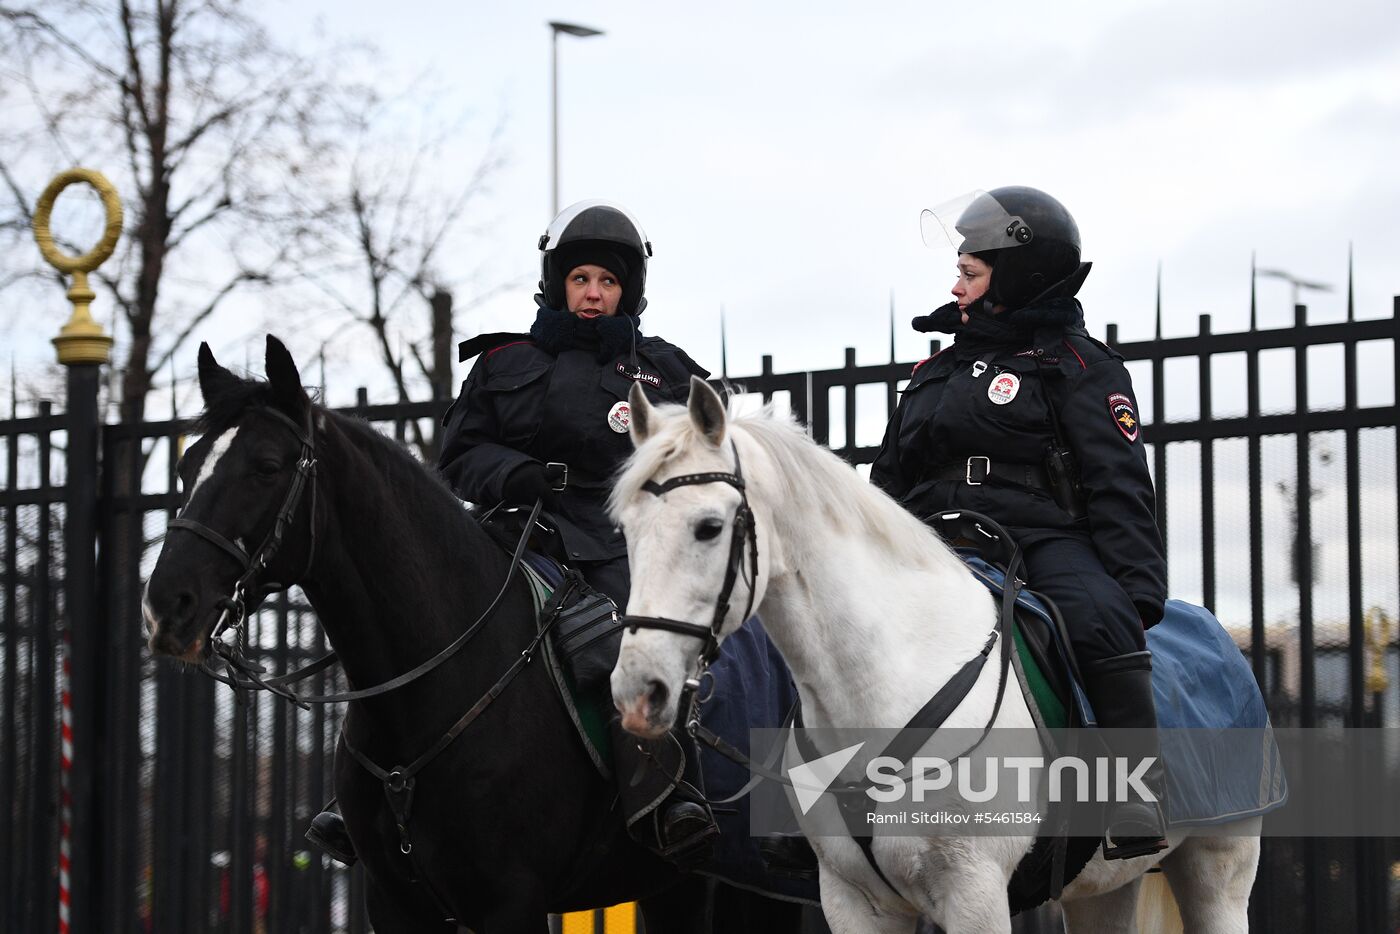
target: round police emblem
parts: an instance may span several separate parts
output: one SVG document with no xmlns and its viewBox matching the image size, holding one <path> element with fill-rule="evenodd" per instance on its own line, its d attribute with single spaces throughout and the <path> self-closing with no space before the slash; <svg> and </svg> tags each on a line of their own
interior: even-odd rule
<svg viewBox="0 0 1400 934">
<path fill-rule="evenodd" d="M 630 422 L 630 404 L 622 400 L 613 405 L 608 414 L 607 421 L 612 431 L 619 433 L 625 433 L 629 430 Z"/>
<path fill-rule="evenodd" d="M 989 386 L 987 395 L 992 402 L 999 405 L 1004 405 L 1013 401 L 1019 391 L 1020 379 L 1016 374 L 1007 372 L 998 374 Z"/>
</svg>

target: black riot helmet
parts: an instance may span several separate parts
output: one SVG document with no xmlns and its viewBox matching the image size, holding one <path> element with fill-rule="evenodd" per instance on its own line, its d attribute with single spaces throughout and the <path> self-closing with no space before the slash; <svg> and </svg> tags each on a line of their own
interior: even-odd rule
<svg viewBox="0 0 1400 934">
<path fill-rule="evenodd" d="M 1029 304 L 1036 299 L 1076 295 L 1092 265 L 1080 262 L 1080 236 L 1075 220 L 1059 201 L 1038 189 L 1021 186 L 1008 186 L 985 192 L 981 190 L 924 212 L 921 220 L 925 241 L 931 247 L 951 242 L 959 254 L 975 254 L 994 268 L 985 301 L 1014 310 Z"/>
<path fill-rule="evenodd" d="M 616 275 L 623 288 L 618 311 L 628 315 L 639 315 L 645 308 L 645 283 L 647 262 L 652 253 L 652 247 L 639 223 L 625 208 L 605 201 L 591 200 L 573 204 L 559 213 L 539 240 L 538 247 L 542 251 L 540 289 L 547 306 L 566 311 L 564 280 L 570 271 L 580 265 L 593 264 L 602 266 Z"/>
</svg>

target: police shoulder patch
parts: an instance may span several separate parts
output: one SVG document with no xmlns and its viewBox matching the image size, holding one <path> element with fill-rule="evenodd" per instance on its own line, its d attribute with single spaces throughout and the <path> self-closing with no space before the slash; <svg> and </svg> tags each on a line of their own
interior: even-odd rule
<svg viewBox="0 0 1400 934">
<path fill-rule="evenodd" d="M 1107 404 L 1112 419 L 1116 427 L 1129 442 L 1135 442 L 1139 436 L 1139 423 L 1131 397 L 1121 393 L 1112 393 L 1107 396 Z"/>
</svg>

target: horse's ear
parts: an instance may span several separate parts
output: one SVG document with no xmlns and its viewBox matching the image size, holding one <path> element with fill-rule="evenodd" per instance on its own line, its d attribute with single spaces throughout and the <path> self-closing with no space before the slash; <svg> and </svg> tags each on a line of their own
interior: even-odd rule
<svg viewBox="0 0 1400 934">
<path fill-rule="evenodd" d="M 646 441 L 651 434 L 653 427 L 652 423 L 654 410 L 639 382 L 634 382 L 629 391 L 628 400 L 630 408 L 630 434 L 634 447 L 638 447 Z"/>
<path fill-rule="evenodd" d="M 201 342 L 198 353 L 198 376 L 201 392 L 207 406 L 223 392 L 239 382 L 239 378 L 225 368 L 218 364 L 207 342 Z"/>
<path fill-rule="evenodd" d="M 711 386 L 700 377 L 692 375 L 688 402 L 690 415 L 695 428 L 717 448 L 724 440 L 726 425 L 726 415 L 723 401 Z"/>
<path fill-rule="evenodd" d="M 280 340 L 269 334 L 266 341 L 265 369 L 276 403 L 288 414 L 299 420 L 303 418 L 311 402 L 301 383 L 299 372 L 288 350 Z"/>
</svg>

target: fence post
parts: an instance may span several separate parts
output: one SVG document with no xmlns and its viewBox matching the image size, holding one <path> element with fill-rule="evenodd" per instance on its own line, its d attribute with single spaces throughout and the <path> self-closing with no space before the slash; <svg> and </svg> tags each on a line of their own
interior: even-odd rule
<svg viewBox="0 0 1400 934">
<path fill-rule="evenodd" d="M 60 932 L 95 932 L 108 923 L 99 909 L 103 888 L 121 884 L 119 880 L 103 880 L 99 864 L 104 816 L 98 807 L 97 777 L 101 755 L 102 629 L 96 618 L 96 547 L 99 414 L 97 400 L 101 366 L 109 360 L 112 338 L 91 318 L 89 306 L 95 297 L 87 276 L 111 255 L 122 229 L 122 211 L 116 191 L 100 172 L 73 168 L 56 176 L 36 202 L 32 228 L 42 256 L 51 266 L 73 278 L 67 296 L 73 306 L 72 317 L 54 340 L 59 362 L 68 368 L 68 434 L 65 529 L 66 594 L 65 633 L 68 677 L 62 692 L 65 705 L 63 748 L 63 816 L 60 844 Z M 99 193 L 107 215 L 102 239 L 92 250 L 77 258 L 58 252 L 50 231 L 50 216 L 57 197 L 67 186 L 81 181 Z"/>
</svg>

